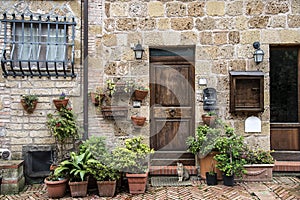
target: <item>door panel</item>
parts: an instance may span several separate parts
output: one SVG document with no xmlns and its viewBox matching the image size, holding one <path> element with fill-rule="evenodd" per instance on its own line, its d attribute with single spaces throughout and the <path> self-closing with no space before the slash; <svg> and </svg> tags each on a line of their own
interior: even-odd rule
<svg viewBox="0 0 300 200">
<path fill-rule="evenodd" d="M 151 165 L 175 165 L 177 161 L 183 162 L 186 165 L 195 165 L 194 156 L 190 156 L 187 151 L 187 147 L 185 142 L 187 137 L 194 135 L 194 65 L 184 59 L 178 62 L 178 59 L 183 59 L 181 58 L 177 56 L 172 60 L 169 55 L 167 59 L 164 57 L 160 58 L 156 56 L 154 61 L 150 62 L 150 81 L 151 79 L 150 90 L 151 116 L 151 131 L 150 144 L 156 151 L 155 155 L 152 156 Z"/>
<path fill-rule="evenodd" d="M 300 123 L 299 121 L 300 117 L 299 107 L 300 91 L 299 82 L 300 64 L 300 54 L 299 47 L 270 47 L 270 105 L 271 139 L 271 149 L 276 150 L 273 156 L 277 157 L 277 153 L 281 154 L 286 151 L 300 151 L 300 133 L 299 135 Z M 285 159 L 282 155 L 279 159 Z"/>
</svg>

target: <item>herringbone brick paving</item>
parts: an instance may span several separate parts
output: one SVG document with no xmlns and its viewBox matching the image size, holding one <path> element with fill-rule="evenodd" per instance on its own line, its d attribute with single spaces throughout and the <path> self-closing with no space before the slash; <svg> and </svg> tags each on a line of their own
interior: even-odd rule
<svg viewBox="0 0 300 200">
<path fill-rule="evenodd" d="M 274 177 L 272 182 L 256 182 L 252 183 L 242 182 L 237 183 L 234 187 L 223 186 L 221 182 L 215 186 L 207 186 L 204 181 L 197 181 L 193 182 L 193 186 L 179 187 L 148 187 L 146 194 L 135 195 L 131 195 L 125 192 L 119 193 L 113 198 L 102 198 L 93 194 L 87 197 L 81 198 L 71 198 L 68 194 L 62 200 L 69 200 L 73 199 L 82 200 L 97 200 L 95 199 L 104 200 L 275 200 L 279 199 L 286 200 L 300 200 L 300 179 L 296 177 Z M 48 199 L 46 191 L 46 186 L 43 184 L 38 184 L 36 185 L 28 185 L 20 194 L 14 195 L 0 195 L 0 200 L 39 200 Z"/>
</svg>

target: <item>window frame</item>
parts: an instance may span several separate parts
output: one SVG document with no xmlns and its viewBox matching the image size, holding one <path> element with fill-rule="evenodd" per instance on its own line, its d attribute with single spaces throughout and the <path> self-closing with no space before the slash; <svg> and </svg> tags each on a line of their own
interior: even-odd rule
<svg viewBox="0 0 300 200">
<path fill-rule="evenodd" d="M 13 13 L 10 17 L 4 12 L 1 22 L 4 38 L 4 43 L 1 58 L 1 65 L 4 77 L 11 76 L 15 77 L 18 76 L 38 76 L 40 77 L 45 76 L 50 77 L 54 76 L 73 77 L 77 77 L 74 71 L 75 35 L 75 28 L 76 24 L 74 16 L 70 18 L 57 16 L 41 15 L 32 16 L 32 14 L 28 16 L 22 14 L 18 17 Z M 30 51 L 23 51 L 24 47 Z M 60 52 L 59 48 L 63 48 L 63 52 Z M 24 34 L 25 29 L 28 35 Z M 36 51 L 34 56 L 32 51 Z M 27 52 L 24 57 L 23 52 Z M 61 54 L 65 55 L 59 58 Z"/>
</svg>

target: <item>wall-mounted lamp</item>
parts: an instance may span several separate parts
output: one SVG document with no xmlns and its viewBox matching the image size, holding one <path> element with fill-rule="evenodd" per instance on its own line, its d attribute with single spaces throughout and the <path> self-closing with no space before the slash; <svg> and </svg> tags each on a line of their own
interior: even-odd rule
<svg viewBox="0 0 300 200">
<path fill-rule="evenodd" d="M 133 49 L 135 53 L 135 58 L 138 59 L 142 59 L 143 54 L 144 50 L 142 47 L 143 46 L 139 43 L 137 44 L 136 45 Z"/>
<path fill-rule="evenodd" d="M 260 43 L 258 42 L 254 42 L 253 45 L 254 48 L 256 49 L 253 55 L 254 59 L 254 62 L 258 64 L 263 61 L 264 55 L 264 51 L 260 49 Z"/>
</svg>

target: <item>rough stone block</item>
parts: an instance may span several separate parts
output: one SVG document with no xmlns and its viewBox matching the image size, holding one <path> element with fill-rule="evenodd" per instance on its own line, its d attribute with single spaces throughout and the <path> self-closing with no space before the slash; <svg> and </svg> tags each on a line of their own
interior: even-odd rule
<svg viewBox="0 0 300 200">
<path fill-rule="evenodd" d="M 158 1 L 153 1 L 155 2 L 149 2 L 148 7 L 148 12 L 150 17 L 156 17 L 163 16 L 164 14 L 164 7 L 163 3 Z"/>
<path fill-rule="evenodd" d="M 171 28 L 174 30 L 190 30 L 192 29 L 194 25 L 193 22 L 193 18 L 172 18 L 171 21 Z"/>
<path fill-rule="evenodd" d="M 204 10 L 205 6 L 205 3 L 203 2 L 192 2 L 188 4 L 188 15 L 191 16 L 197 17 L 204 16 L 205 12 Z"/>
<path fill-rule="evenodd" d="M 172 3 L 167 3 L 166 6 L 166 12 L 167 16 L 172 17 L 186 16 L 186 5 L 180 2 L 170 2 Z"/>
<path fill-rule="evenodd" d="M 206 4 L 206 9 L 207 15 L 212 16 L 224 16 L 225 14 L 225 2 L 217 1 L 208 1 Z"/>
</svg>

